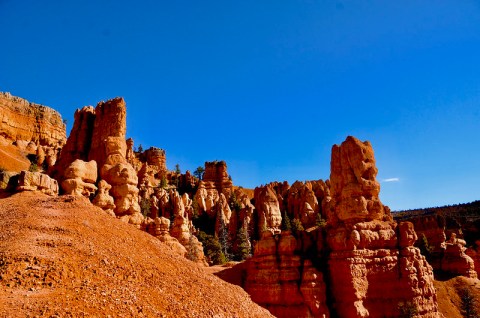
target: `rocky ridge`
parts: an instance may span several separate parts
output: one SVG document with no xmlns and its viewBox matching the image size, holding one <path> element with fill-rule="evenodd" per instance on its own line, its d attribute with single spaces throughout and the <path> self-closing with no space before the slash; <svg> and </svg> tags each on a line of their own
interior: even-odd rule
<svg viewBox="0 0 480 318">
<path fill-rule="evenodd" d="M 77 110 L 72 130 L 54 167 L 48 171 L 55 179 L 48 184 L 46 173 L 27 178 L 29 185 L 18 190 L 40 190 L 56 196 L 59 183 L 61 193 L 80 198 L 88 198 L 105 217 L 112 216 L 152 235 L 179 255 L 204 266 L 220 258 L 211 255 L 211 237 L 219 244 L 217 254 L 247 260 L 242 268 L 243 278 L 241 284 L 251 295 L 252 299 L 280 317 L 338 316 L 343 317 L 400 317 L 405 309 L 415 309 L 420 317 L 439 317 L 431 267 L 414 244 L 418 240 L 412 222 L 394 222 L 389 209 L 379 201 L 380 186 L 376 179 L 377 170 L 372 145 L 349 136 L 343 144 L 332 148 L 331 172 L 330 180 L 296 182 L 290 186 L 287 182 L 273 182 L 252 191 L 234 187 L 224 161 L 206 162 L 204 175 L 200 180 L 187 172 L 169 171 L 166 167 L 166 155 L 164 150 L 152 147 L 144 151 L 135 150 L 133 139 L 126 139 L 126 103 L 121 97 Z M 466 251 L 462 239 L 454 238 L 445 243 L 444 258 L 449 260 L 444 267 L 456 275 L 472 274 L 473 260 L 465 254 L 477 257 L 476 251 Z M 386 291 L 382 282 L 387 280 L 391 283 Z M 247 258 L 253 247 L 255 256 Z"/>
</svg>

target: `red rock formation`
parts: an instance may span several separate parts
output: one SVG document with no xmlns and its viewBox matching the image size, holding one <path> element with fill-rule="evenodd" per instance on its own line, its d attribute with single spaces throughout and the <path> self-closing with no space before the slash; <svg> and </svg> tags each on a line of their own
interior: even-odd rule
<svg viewBox="0 0 480 318">
<path fill-rule="evenodd" d="M 275 232 L 279 232 L 282 219 L 281 213 L 280 211 L 279 202 L 275 193 L 270 184 L 263 187 L 257 187 L 254 192 L 255 206 L 255 210 L 257 214 L 258 220 L 258 232 L 261 233 L 266 229 L 270 229 Z"/>
<path fill-rule="evenodd" d="M 18 183 L 16 189 L 18 191 L 40 191 L 46 194 L 51 195 L 58 195 L 59 189 L 58 182 L 54 179 L 50 178 L 48 175 L 38 172 L 23 171 L 19 174 Z"/>
<path fill-rule="evenodd" d="M 144 154 L 147 163 L 151 166 L 155 167 L 156 173 L 157 173 L 162 176 L 166 175 L 167 170 L 166 161 L 166 157 L 165 150 L 159 148 L 153 147 L 151 147 L 145 151 Z"/>
<path fill-rule="evenodd" d="M 251 296 L 253 301 L 266 308 L 277 317 L 329 317 L 329 311 L 326 305 L 326 289 L 322 273 L 314 268 L 310 260 L 301 258 L 298 252 L 297 241 L 289 231 L 284 231 L 279 235 L 275 235 L 270 231 L 264 231 L 261 239 L 255 247 L 254 257 L 247 261 L 246 278 L 244 288 Z"/>
<path fill-rule="evenodd" d="M 469 248 L 464 252 L 470 257 L 471 257 L 474 262 L 475 269 L 477 273 L 477 277 L 479 277 L 480 275 L 480 240 L 478 240 L 475 242 L 475 246 Z"/>
<path fill-rule="evenodd" d="M 287 211 L 289 215 L 296 219 L 299 219 L 305 228 L 311 227 L 315 225 L 316 219 L 317 214 L 320 213 L 320 208 L 319 203 L 312 188 L 312 183 L 304 183 L 297 180 L 290 188 L 288 191 L 287 202 Z"/>
<path fill-rule="evenodd" d="M 424 243 L 423 238 L 424 235 L 430 248 L 428 259 L 434 270 L 440 274 L 450 276 L 463 276 L 473 278 L 477 277 L 474 261 L 470 256 L 466 254 L 465 241 L 457 236 L 455 232 L 450 231 L 451 238 L 447 241 L 446 239 L 445 226 L 446 225 L 444 217 L 439 215 L 428 215 L 409 218 L 408 220 L 414 224 L 415 230 L 419 238 L 415 244 L 418 248 Z"/>
<path fill-rule="evenodd" d="M 56 162 L 52 172 L 53 176 L 58 179 L 62 179 L 65 168 L 77 159 L 88 161 L 88 155 L 90 150 L 92 133 L 93 133 L 93 126 L 95 118 L 95 109 L 91 106 L 86 106 L 81 109 L 76 109 L 74 116 L 74 122 L 69 136 L 64 147 L 62 149 L 58 161 Z"/>
<path fill-rule="evenodd" d="M 37 104 L 31 103 L 21 98 L 13 96 L 9 93 L 0 93 L 0 135 L 13 142 L 18 140 L 21 141 L 33 142 L 42 146 L 47 146 L 56 148 L 60 148 L 65 144 L 66 138 L 66 129 L 61 116 L 58 112 L 48 107 Z"/>
<path fill-rule="evenodd" d="M 443 257 L 441 261 L 441 271 L 457 276 L 463 276 L 471 278 L 477 278 L 477 272 L 475 271 L 475 267 L 473 259 L 469 255 L 465 254 L 466 248 L 465 249 L 466 242 L 462 239 L 457 238 L 455 233 L 452 233 L 449 240 L 445 244 L 446 248 Z"/>
<path fill-rule="evenodd" d="M 219 193 L 223 193 L 228 199 L 233 191 L 233 186 L 232 182 L 229 177 L 227 170 L 227 166 L 225 161 L 214 161 L 212 162 L 205 162 L 205 171 L 202 179 L 204 183 L 207 190 L 212 189 L 216 189 Z"/>
<path fill-rule="evenodd" d="M 412 224 L 408 222 L 401 223 L 400 226 L 393 222 L 388 208 L 383 206 L 379 199 L 380 186 L 376 179 L 377 172 L 372 146 L 367 142 L 362 142 L 350 136 L 340 146 L 334 145 L 332 152 L 330 184 L 331 198 L 327 215 L 327 242 L 331 251 L 328 255 L 332 297 L 337 314 L 342 317 L 397 317 L 401 315 L 400 304 L 408 303 L 415 307 L 419 317 L 440 317 L 436 300 L 436 294 L 433 284 L 433 274 L 431 266 L 413 245 L 417 237 Z"/>
<path fill-rule="evenodd" d="M 97 166 L 95 161 L 86 162 L 79 159 L 77 159 L 68 166 L 65 170 L 64 175 L 64 179 L 61 183 L 61 187 L 65 194 L 72 195 L 89 197 L 96 192 L 97 188 L 95 185 L 97 178 Z"/>
<path fill-rule="evenodd" d="M 111 188 L 111 186 L 105 180 L 101 180 L 98 184 L 98 191 L 93 201 L 92 202 L 93 204 L 99 207 L 103 210 L 108 214 L 112 216 L 115 216 L 114 209 L 115 209 L 114 198 L 108 194 Z"/>
<path fill-rule="evenodd" d="M 100 102 L 95 109 L 95 118 L 91 142 L 89 154 L 89 160 L 95 160 L 100 168 L 106 163 L 107 156 L 108 156 L 105 142 L 108 137 L 118 137 L 119 148 L 123 157 L 122 161 L 126 163 L 126 150 L 127 146 L 125 137 L 126 133 L 126 105 L 123 98 L 115 98 L 104 102 Z"/>
</svg>

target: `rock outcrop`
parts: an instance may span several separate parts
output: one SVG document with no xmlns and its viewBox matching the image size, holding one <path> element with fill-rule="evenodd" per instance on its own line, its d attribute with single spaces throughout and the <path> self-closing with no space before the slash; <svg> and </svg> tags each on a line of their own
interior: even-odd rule
<svg viewBox="0 0 480 318">
<path fill-rule="evenodd" d="M 258 232 L 261 233 L 265 230 L 269 229 L 274 231 L 276 233 L 280 232 L 280 227 L 282 219 L 278 198 L 270 185 L 265 186 L 256 188 L 254 192 L 255 206 L 255 210 L 257 215 L 258 221 Z"/>
<path fill-rule="evenodd" d="M 56 195 L 59 193 L 59 189 L 58 182 L 54 179 L 45 174 L 38 172 L 21 171 L 18 177 L 18 184 L 16 188 L 17 191 L 40 191 L 46 194 L 51 195 Z"/>
<path fill-rule="evenodd" d="M 88 161 L 88 156 L 90 151 L 93 129 L 95 118 L 95 108 L 92 106 L 86 106 L 81 109 L 76 109 L 74 116 L 74 122 L 69 136 L 64 147 L 62 148 L 59 159 L 56 163 L 52 172 L 53 176 L 59 179 L 62 178 L 65 168 L 77 159 Z"/>
<path fill-rule="evenodd" d="M 87 162 L 77 159 L 70 164 L 66 169 L 64 173 L 64 179 L 61 184 L 62 189 L 66 195 L 70 195 L 85 196 L 88 198 L 96 192 L 97 188 L 95 185 L 97 178 L 97 165 L 95 161 L 91 161 Z"/>
<path fill-rule="evenodd" d="M 95 205 L 99 207 L 103 210 L 108 214 L 112 216 L 115 216 L 114 210 L 115 208 L 114 199 L 109 193 L 111 186 L 105 180 L 101 180 L 98 184 L 98 190 L 96 195 L 92 202 Z"/>
<path fill-rule="evenodd" d="M 444 276 L 463 276 L 471 278 L 477 278 L 477 273 L 475 270 L 475 262 L 470 256 L 466 254 L 465 242 L 462 238 L 458 237 L 456 232 L 449 230 L 450 239 L 446 241 L 446 222 L 444 217 L 439 215 L 428 215 L 409 218 L 407 219 L 414 224 L 415 230 L 419 238 L 415 244 L 418 248 L 428 249 L 428 259 L 429 263 L 433 268 L 435 272 Z"/>
<path fill-rule="evenodd" d="M 351 136 L 340 146 L 333 146 L 330 182 L 313 182 L 305 188 L 300 183 L 295 186 L 290 197 L 293 212 L 305 201 L 315 210 L 315 200 L 309 202 L 303 198 L 323 196 L 322 209 L 326 216 L 326 226 L 312 228 L 296 233 L 296 241 L 287 230 L 280 235 L 273 234 L 274 229 L 263 233 L 262 238 L 255 247 L 254 256 L 247 261 L 246 278 L 243 284 L 254 300 L 279 317 L 327 317 L 331 315 L 337 317 L 402 317 L 409 309 L 417 312 L 417 317 L 440 317 L 433 280 L 433 270 L 419 250 L 413 246 L 417 238 L 412 222 L 394 222 L 389 209 L 379 201 L 380 186 L 376 179 L 377 170 L 371 145 L 367 142 L 361 142 Z M 282 184 L 271 185 L 255 190 L 255 205 L 259 216 L 279 215 L 278 197 L 288 197 L 289 190 Z M 298 195 L 304 190 L 309 195 Z"/>
<path fill-rule="evenodd" d="M 322 273 L 313 266 L 311 261 L 300 256 L 297 240 L 289 231 L 285 231 L 280 234 L 274 235 L 272 231 L 264 231 L 261 239 L 255 247 L 254 257 L 247 261 L 246 278 L 244 288 L 251 295 L 252 300 L 266 308 L 277 317 L 329 317 L 330 313 L 326 304 L 326 288 Z"/>
<path fill-rule="evenodd" d="M 463 239 L 457 238 L 455 233 L 452 233 L 448 241 L 445 242 L 445 249 L 444 254 L 441 261 L 441 270 L 446 273 L 456 276 L 463 276 L 471 278 L 477 278 L 477 273 L 475 269 L 475 265 L 473 259 L 465 253 L 466 249 L 465 247 L 466 243 Z"/>
<path fill-rule="evenodd" d="M 167 171 L 166 160 L 166 155 L 165 150 L 159 148 L 153 147 L 151 147 L 145 151 L 144 154 L 146 162 L 149 165 L 155 167 L 155 172 L 161 179 L 161 177 L 166 175 Z"/>
<path fill-rule="evenodd" d="M 66 169 L 77 159 L 85 161 L 96 162 L 99 177 L 111 186 L 110 193 L 103 193 L 102 197 L 106 199 L 110 194 L 114 199 L 114 213 L 124 221 L 140 226 L 143 220 L 140 210 L 138 195 L 138 181 L 137 172 L 127 160 L 127 145 L 125 137 L 126 129 L 126 106 L 123 98 L 115 98 L 105 102 L 101 102 L 94 108 L 89 106 L 76 111 L 74 124 L 70 135 L 57 163 L 54 168 L 53 174 L 61 179 L 62 185 L 66 182 L 66 186 L 71 188 L 67 180 L 76 178 L 68 178 L 65 173 Z"/>
<path fill-rule="evenodd" d="M 402 313 L 400 304 L 408 303 L 416 309 L 418 317 L 439 317 L 433 280 L 432 268 L 421 254 L 419 249 L 413 246 L 417 237 L 412 224 L 408 222 L 398 224 L 392 220 L 389 209 L 380 202 L 379 197 L 380 186 L 376 179 L 377 172 L 373 150 L 369 142 L 362 142 L 353 137 L 349 137 L 339 146 L 333 146 L 332 151 L 330 184 L 331 198 L 328 205 L 327 218 L 327 241 L 330 251 L 328 258 L 333 305 L 340 317 L 399 317 Z"/>
<path fill-rule="evenodd" d="M 202 179 L 204 183 L 207 190 L 216 189 L 219 193 L 223 193 L 228 199 L 233 191 L 233 184 L 228 174 L 227 169 L 227 165 L 225 161 L 214 161 L 212 162 L 205 162 L 205 171 Z"/>
<path fill-rule="evenodd" d="M 35 144 L 56 148 L 60 148 L 65 144 L 66 138 L 66 129 L 61 116 L 58 112 L 48 107 L 39 104 L 31 103 L 24 99 L 13 96 L 9 93 L 0 93 L 0 135 L 13 142 L 17 141 L 22 142 L 32 142 Z"/>
</svg>

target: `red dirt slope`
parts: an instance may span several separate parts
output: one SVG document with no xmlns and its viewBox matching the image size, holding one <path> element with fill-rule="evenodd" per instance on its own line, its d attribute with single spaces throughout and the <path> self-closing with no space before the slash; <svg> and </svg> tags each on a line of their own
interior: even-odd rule
<svg viewBox="0 0 480 318">
<path fill-rule="evenodd" d="M 38 193 L 18 193 L 0 201 L 0 317 L 58 316 L 89 317 L 103 316 L 130 317 L 271 317 L 268 311 L 253 303 L 250 298 L 240 287 L 231 285 L 208 273 L 193 263 L 176 255 L 165 245 L 151 236 L 104 214 L 101 210 L 91 205 L 86 199 L 67 196 L 51 197 Z"/>
</svg>

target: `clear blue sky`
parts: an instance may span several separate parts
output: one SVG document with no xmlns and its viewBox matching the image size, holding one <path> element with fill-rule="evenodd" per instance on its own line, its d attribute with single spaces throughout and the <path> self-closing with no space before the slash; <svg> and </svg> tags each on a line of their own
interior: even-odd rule
<svg viewBox="0 0 480 318">
<path fill-rule="evenodd" d="M 257 1 L 135 1 L 41 1 L 0 0 L 0 90 L 55 108 L 68 120 L 70 130 L 75 109 L 117 96 L 123 96 L 127 103 L 128 137 L 134 138 L 136 145 L 161 147 L 167 151 L 167 165 L 172 169 L 178 162 L 182 170 L 195 168 L 210 160 L 226 160 L 235 184 L 250 188 L 275 180 L 297 180 L 328 179 L 331 145 L 342 142 L 348 134 L 373 142 L 382 188 L 381 200 L 393 209 L 423 207 L 472 201 L 480 198 L 480 5 L 478 1 Z"/>
</svg>

